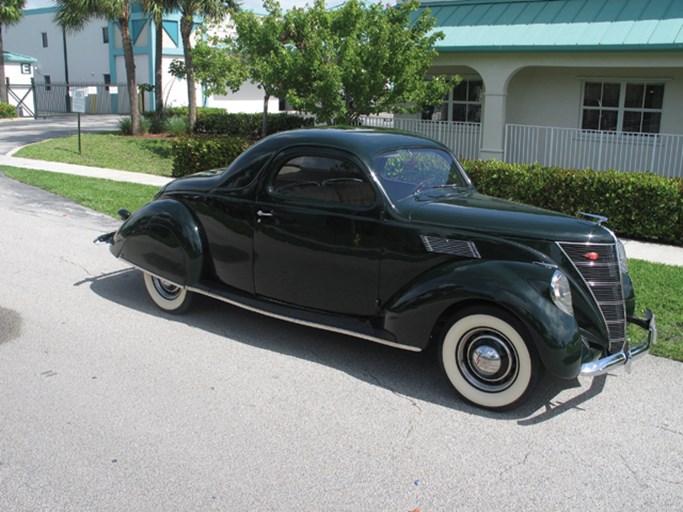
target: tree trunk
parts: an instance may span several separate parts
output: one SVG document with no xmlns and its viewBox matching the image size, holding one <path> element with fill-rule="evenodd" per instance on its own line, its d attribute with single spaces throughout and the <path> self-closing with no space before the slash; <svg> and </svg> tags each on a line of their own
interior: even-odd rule
<svg viewBox="0 0 683 512">
<path fill-rule="evenodd" d="M 194 79 L 192 55 L 191 54 L 191 35 L 194 22 L 192 14 L 186 14 L 184 13 L 181 20 L 181 34 L 183 46 L 188 96 L 188 123 L 190 132 L 194 131 L 194 126 L 196 122 L 197 113 L 196 94 L 196 87 Z"/>
<path fill-rule="evenodd" d="M 0 22 L 0 101 L 4 103 L 8 103 L 8 94 L 6 86 L 5 66 L 4 53 L 4 49 L 2 29 L 2 25 Z"/>
<path fill-rule="evenodd" d="M 264 99 L 263 106 L 262 129 L 262 137 L 267 137 L 268 121 L 268 107 L 270 95 L 264 87 Z"/>
<path fill-rule="evenodd" d="M 123 16 L 119 17 L 119 22 L 121 26 L 122 43 L 124 52 L 124 59 L 129 97 L 130 113 L 133 135 L 139 135 L 141 132 L 141 124 L 138 100 L 138 92 L 135 71 L 135 67 L 133 47 L 129 24 L 130 18 L 129 9 Z"/>
<path fill-rule="evenodd" d="M 159 20 L 159 22 L 156 26 L 155 39 L 155 87 L 154 91 L 155 95 L 155 115 L 157 119 L 161 120 L 163 116 L 164 105 L 163 90 L 163 73 L 162 69 L 163 47 L 163 20 Z"/>
</svg>

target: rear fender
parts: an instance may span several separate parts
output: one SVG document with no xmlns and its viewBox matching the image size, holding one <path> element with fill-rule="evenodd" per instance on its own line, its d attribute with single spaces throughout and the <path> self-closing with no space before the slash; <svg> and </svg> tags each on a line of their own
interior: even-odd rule
<svg viewBox="0 0 683 512">
<path fill-rule="evenodd" d="M 116 256 L 144 270 L 180 285 L 194 284 L 200 279 L 202 268 L 204 249 L 199 223 L 189 209 L 179 201 L 171 199 L 162 199 L 151 202 L 139 209 L 124 222 L 116 233 L 110 250 Z"/>
<path fill-rule="evenodd" d="M 424 347 L 428 344 L 431 336 L 441 334 L 433 332 L 435 327 L 461 309 L 478 303 L 497 306 L 511 313 L 525 325 L 546 368 L 555 375 L 567 378 L 576 377 L 581 362 L 582 348 L 579 329 L 576 320 L 556 307 L 550 297 L 549 286 L 555 269 L 547 266 L 513 261 L 485 260 L 450 263 L 432 270 L 420 278 L 419 282 L 402 291 L 387 304 L 384 318 L 386 330 L 397 334 L 399 343 Z"/>
</svg>

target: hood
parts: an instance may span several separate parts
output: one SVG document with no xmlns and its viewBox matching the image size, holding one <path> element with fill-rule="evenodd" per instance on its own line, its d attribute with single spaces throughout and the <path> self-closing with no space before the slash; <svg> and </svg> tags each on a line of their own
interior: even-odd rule
<svg viewBox="0 0 683 512">
<path fill-rule="evenodd" d="M 592 222 L 535 207 L 487 196 L 470 189 L 451 189 L 449 190 L 429 190 L 405 201 L 398 208 L 403 216 L 416 223 L 432 224 L 485 233 L 494 236 L 511 238 L 579 242 L 610 243 L 614 241 L 610 232 L 606 229 Z"/>
</svg>

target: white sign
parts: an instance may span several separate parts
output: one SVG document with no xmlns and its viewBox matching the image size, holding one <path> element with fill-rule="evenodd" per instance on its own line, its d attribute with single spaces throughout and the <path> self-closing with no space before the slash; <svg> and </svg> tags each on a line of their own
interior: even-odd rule
<svg viewBox="0 0 683 512">
<path fill-rule="evenodd" d="M 89 86 L 87 90 L 87 95 L 96 95 L 97 93 L 97 87 L 95 86 Z"/>
<path fill-rule="evenodd" d="M 85 113 L 85 89 L 77 89 L 72 91 L 72 108 L 73 112 L 81 113 Z"/>
<path fill-rule="evenodd" d="M 112 94 L 118 94 L 118 87 L 116 86 L 109 86 L 109 93 Z"/>
</svg>

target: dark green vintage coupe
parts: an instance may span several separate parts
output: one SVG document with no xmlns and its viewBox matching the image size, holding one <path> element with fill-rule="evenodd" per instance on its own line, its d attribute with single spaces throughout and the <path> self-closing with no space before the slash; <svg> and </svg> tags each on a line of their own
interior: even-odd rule
<svg viewBox="0 0 683 512">
<path fill-rule="evenodd" d="M 564 379 L 602 374 L 647 352 L 656 339 L 655 318 L 648 310 L 644 319 L 633 319 L 635 300 L 623 247 L 612 232 L 599 224 L 605 220 L 591 215 L 587 221 L 478 194 L 458 162 L 445 147 L 433 141 L 409 134 L 365 129 L 314 129 L 279 133 L 256 143 L 224 170 L 206 172 L 173 181 L 159 191 L 154 200 L 127 218 L 118 231 L 98 238 L 111 244 L 111 253 L 142 270 L 147 292 L 160 309 L 177 313 L 186 309 L 196 293 L 274 317 L 418 352 L 436 343 L 445 374 L 459 395 L 470 402 L 490 410 L 517 407 L 529 395 L 543 368 Z M 640 344 L 630 345 L 626 335 L 627 323 L 637 324 L 648 332 Z"/>
</svg>

